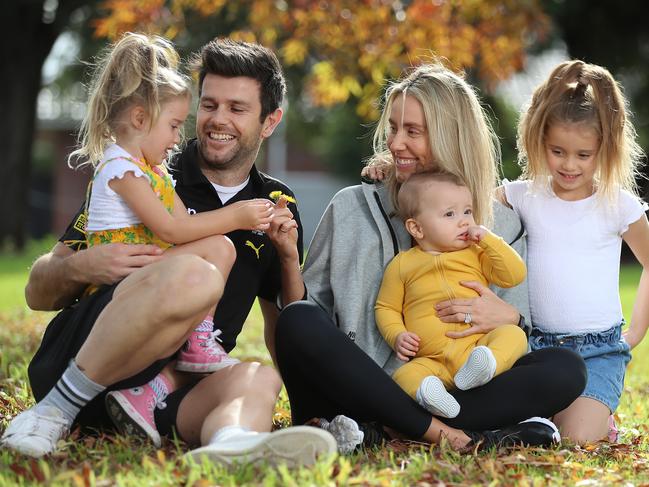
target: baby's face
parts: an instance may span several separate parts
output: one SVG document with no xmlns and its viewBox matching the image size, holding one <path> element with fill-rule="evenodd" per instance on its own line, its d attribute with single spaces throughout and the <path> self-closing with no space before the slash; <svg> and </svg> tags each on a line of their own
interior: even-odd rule
<svg viewBox="0 0 649 487">
<path fill-rule="evenodd" d="M 458 186 L 449 182 L 435 182 L 426 187 L 421 193 L 420 210 L 417 216 L 413 218 L 419 225 L 421 238 L 415 237 L 420 247 L 427 251 L 446 252 L 465 249 L 471 244 L 467 239 L 467 231 L 470 226 L 475 226 L 471 193 L 466 186 Z"/>
</svg>

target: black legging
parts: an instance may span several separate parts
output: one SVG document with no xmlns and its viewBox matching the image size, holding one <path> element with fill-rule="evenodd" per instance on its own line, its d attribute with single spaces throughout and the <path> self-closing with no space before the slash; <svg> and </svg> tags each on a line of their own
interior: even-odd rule
<svg viewBox="0 0 649 487">
<path fill-rule="evenodd" d="M 276 350 L 278 366 L 289 396 L 293 424 L 302 424 L 315 417 L 330 419 L 340 413 L 360 421 L 376 421 L 414 439 L 421 438 L 430 425 L 432 416 L 403 391 L 375 362 L 339 330 L 323 310 L 313 303 L 301 301 L 287 306 L 280 314 L 276 331 Z M 460 414 L 454 419 L 440 418 L 447 425 L 461 429 L 477 431 L 504 427 L 534 416 L 549 417 L 571 404 L 584 390 L 586 383 L 586 370 L 583 360 L 575 352 L 558 348 L 550 348 L 529 353 L 519 359 L 509 371 L 504 372 L 485 385 L 468 391 L 450 390 L 461 406 Z"/>
</svg>

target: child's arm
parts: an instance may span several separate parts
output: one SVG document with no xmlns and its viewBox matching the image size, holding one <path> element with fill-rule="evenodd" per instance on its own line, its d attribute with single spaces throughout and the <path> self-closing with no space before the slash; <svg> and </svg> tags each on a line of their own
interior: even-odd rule
<svg viewBox="0 0 649 487">
<path fill-rule="evenodd" d="M 405 287 L 400 275 L 400 256 L 398 255 L 388 265 L 385 270 L 375 307 L 375 315 L 377 326 L 385 340 L 396 353 L 398 358 L 405 361 L 414 356 L 419 348 L 419 337 L 415 334 L 406 330 L 403 318 L 403 303 L 405 291 Z"/>
<path fill-rule="evenodd" d="M 643 269 L 638 287 L 630 324 L 629 328 L 624 335 L 628 344 L 633 348 L 641 342 L 646 332 L 649 325 L 649 224 L 646 215 L 642 215 L 640 219 L 630 225 L 628 229 L 622 236 L 624 240 L 630 248 L 641 265 Z"/>
<path fill-rule="evenodd" d="M 217 234 L 225 234 L 237 229 L 257 229 L 262 230 L 267 229 L 273 216 L 273 206 L 270 201 L 259 199 L 234 203 L 221 209 L 200 213 L 187 218 L 169 214 L 151 188 L 146 178 L 136 176 L 131 172 L 126 172 L 123 178 L 114 178 L 108 183 L 111 189 L 118 194 L 145 225 L 161 239 L 170 243 L 179 244 L 194 241 L 201 238 Z"/>
<path fill-rule="evenodd" d="M 525 279 L 526 273 L 526 266 L 519 254 L 502 239 L 494 234 L 484 227 L 478 226 L 468 228 L 468 240 L 475 242 L 483 251 L 480 256 L 480 262 L 483 273 L 488 281 L 502 288 L 507 288 L 515 286 L 519 284 Z"/>
<path fill-rule="evenodd" d="M 504 186 L 498 186 L 500 187 L 496 188 L 495 194 L 495 198 L 501 203 L 509 208 L 512 208 L 511 204 L 508 202 Z"/>
<path fill-rule="evenodd" d="M 184 204 L 178 195 L 174 190 L 174 205 L 172 215 L 175 218 L 185 218 L 190 216 L 185 205 Z"/>
<path fill-rule="evenodd" d="M 385 175 L 388 171 L 388 165 L 375 164 L 377 165 L 372 165 L 363 167 L 361 173 L 361 177 L 374 181 L 382 181 L 385 177 Z"/>
</svg>

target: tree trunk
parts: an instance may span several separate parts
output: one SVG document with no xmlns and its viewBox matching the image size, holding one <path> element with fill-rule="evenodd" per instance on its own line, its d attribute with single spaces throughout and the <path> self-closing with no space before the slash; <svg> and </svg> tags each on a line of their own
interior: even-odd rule
<svg viewBox="0 0 649 487">
<path fill-rule="evenodd" d="M 0 248 L 11 241 L 17 249 L 23 249 L 25 242 L 26 219 L 28 215 L 29 185 L 31 169 L 32 144 L 36 118 L 36 103 L 41 84 L 41 68 L 60 32 L 67 24 L 71 12 L 83 5 L 83 1 L 68 0 L 60 4 L 52 22 L 43 23 L 43 0 L 6 1 L 2 8 L 3 27 L 0 31 L 0 77 L 3 82 L 3 88 L 0 92 L 0 133 L 3 137 L 4 150 L 0 162 L 0 180 L 3 186 L 0 192 Z"/>
</svg>

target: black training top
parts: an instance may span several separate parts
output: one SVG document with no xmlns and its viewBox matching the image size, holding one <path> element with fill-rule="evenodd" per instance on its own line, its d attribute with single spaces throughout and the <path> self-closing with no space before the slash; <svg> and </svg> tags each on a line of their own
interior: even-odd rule
<svg viewBox="0 0 649 487">
<path fill-rule="evenodd" d="M 281 271 L 279 259 L 274 246 L 266 234 L 258 231 L 238 230 L 226 234 L 235 245 L 237 256 L 227 281 L 225 291 L 218 305 L 214 318 L 215 329 L 222 329 L 220 338 L 226 351 L 233 349 L 236 343 L 236 338 L 240 332 L 256 297 L 275 302 L 281 290 Z M 175 190 L 189 211 L 203 212 L 224 207 L 215 189 L 203 174 L 198 165 L 198 148 L 195 140 L 191 140 L 173 160 L 169 171 L 176 182 Z M 293 192 L 283 183 L 260 172 L 253 165 L 248 184 L 225 204 L 256 198 L 271 199 L 270 194 L 275 191 L 294 197 Z M 85 229 L 84 204 L 59 240 L 75 251 L 85 247 Z M 303 254 L 303 231 L 295 203 L 289 203 L 289 207 L 298 225 L 298 250 L 301 263 Z"/>
</svg>

